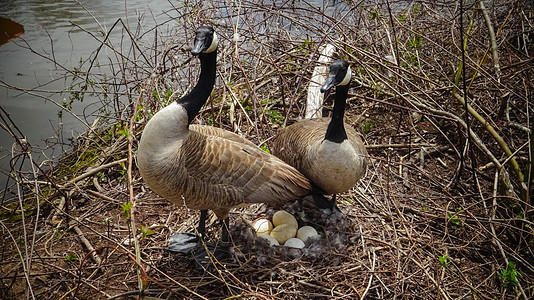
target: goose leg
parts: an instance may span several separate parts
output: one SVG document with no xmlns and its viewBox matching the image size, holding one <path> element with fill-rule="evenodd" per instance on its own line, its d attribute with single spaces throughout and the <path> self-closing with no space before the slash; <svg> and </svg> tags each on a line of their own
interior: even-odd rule
<svg viewBox="0 0 534 300">
<path fill-rule="evenodd" d="M 336 200 L 337 194 L 333 194 L 331 200 L 332 205 L 332 209 L 337 209 L 337 205 Z"/>
<path fill-rule="evenodd" d="M 200 213 L 200 217 L 198 225 L 197 230 L 200 236 L 203 238 L 205 237 L 205 223 L 207 216 L 207 210 L 201 210 Z"/>
<path fill-rule="evenodd" d="M 300 197 L 298 200 L 298 209 L 297 213 L 298 215 L 301 219 L 305 217 L 305 215 L 303 205 L 303 197 Z"/>
<path fill-rule="evenodd" d="M 332 201 L 325 196 L 324 194 L 320 193 L 313 193 L 312 196 L 315 204 L 318 209 L 323 209 L 332 208 Z"/>
<path fill-rule="evenodd" d="M 205 269 L 209 266 L 212 262 L 220 260 L 228 256 L 230 247 L 229 246 L 229 219 L 227 216 L 222 222 L 222 228 L 221 243 L 215 243 L 217 244 L 209 243 L 205 243 L 205 247 L 200 247 L 194 254 L 197 263 L 196 268 L 200 270 Z"/>
<path fill-rule="evenodd" d="M 228 217 L 224 219 L 222 225 L 222 232 L 221 241 L 224 243 L 228 243 L 229 241 L 229 217 Z"/>
<path fill-rule="evenodd" d="M 332 213 L 341 213 L 341 212 L 337 206 L 336 201 L 336 194 L 333 194 L 332 198 L 330 200 L 322 194 L 312 194 L 316 207 L 321 210 L 325 209 L 329 209 Z"/>
<path fill-rule="evenodd" d="M 332 212 L 335 213 L 341 212 L 338 207 L 337 205 L 336 198 L 337 194 L 333 194 L 331 201 L 332 205 Z"/>
</svg>

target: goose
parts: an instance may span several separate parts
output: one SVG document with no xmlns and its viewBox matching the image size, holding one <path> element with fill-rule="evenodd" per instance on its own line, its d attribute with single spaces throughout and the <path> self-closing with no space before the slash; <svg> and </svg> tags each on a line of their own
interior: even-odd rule
<svg viewBox="0 0 534 300">
<path fill-rule="evenodd" d="M 215 84 L 218 37 L 212 27 L 202 26 L 196 31 L 194 46 L 190 53 L 199 57 L 201 72 L 197 83 L 191 92 L 160 110 L 148 121 L 142 133 L 137 152 L 137 160 L 140 173 L 149 188 L 162 197 L 174 204 L 201 211 L 198 227 L 200 237 L 204 236 L 207 211 L 212 210 L 219 219 L 223 221 L 221 240 L 225 243 L 229 242 L 228 231 L 228 216 L 231 209 L 242 204 L 262 203 L 277 205 L 294 200 L 309 193 L 312 185 L 307 178 L 293 167 L 274 156 L 262 150 L 249 141 L 234 133 L 218 128 L 202 125 L 191 125 L 193 120 L 207 100 Z M 185 244 L 191 242 L 190 234 L 185 233 L 185 237 L 176 239 L 176 243 L 184 243 L 184 252 L 188 253 L 190 249 Z"/>
<path fill-rule="evenodd" d="M 347 191 L 354 186 L 366 171 L 368 154 L 362 141 L 356 131 L 350 126 L 344 123 L 344 111 L 351 78 L 351 70 L 349 64 L 344 60 L 336 60 L 330 66 L 329 73 L 325 83 L 321 88 L 322 94 L 336 85 L 336 92 L 332 118 L 317 118 L 301 120 L 278 131 L 272 142 L 272 153 L 300 171 L 311 180 L 315 188 L 319 188 L 324 194 L 333 194 L 332 200 L 328 204 L 330 208 L 336 208 L 336 194 Z"/>
</svg>

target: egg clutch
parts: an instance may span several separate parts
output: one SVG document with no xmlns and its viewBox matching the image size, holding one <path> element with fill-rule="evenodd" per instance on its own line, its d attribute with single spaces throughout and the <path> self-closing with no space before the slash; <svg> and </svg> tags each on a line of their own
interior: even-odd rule
<svg viewBox="0 0 534 300">
<path fill-rule="evenodd" d="M 253 222 L 253 226 L 258 236 L 267 240 L 268 240 L 271 245 L 282 245 L 294 248 L 304 248 L 306 240 L 316 238 L 319 236 L 316 230 L 311 226 L 306 226 L 298 227 L 298 223 L 295 217 L 286 211 L 282 210 L 278 210 L 272 217 L 272 222 L 265 218 L 258 219 Z"/>
</svg>

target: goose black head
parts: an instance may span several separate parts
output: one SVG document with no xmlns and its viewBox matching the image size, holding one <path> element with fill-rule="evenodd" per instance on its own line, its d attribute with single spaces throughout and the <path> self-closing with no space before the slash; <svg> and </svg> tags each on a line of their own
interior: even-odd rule
<svg viewBox="0 0 534 300">
<path fill-rule="evenodd" d="M 195 56 L 201 53 L 209 53 L 214 52 L 218 45 L 218 40 L 217 36 L 212 27 L 206 26 L 202 26 L 197 29 L 193 48 L 190 52 Z"/>
<path fill-rule="evenodd" d="M 329 74 L 324 84 L 321 88 L 320 91 L 323 93 L 327 91 L 333 87 L 339 85 L 347 85 L 350 81 L 352 75 L 351 71 L 350 66 L 347 61 L 339 59 L 333 62 L 330 66 Z"/>
</svg>

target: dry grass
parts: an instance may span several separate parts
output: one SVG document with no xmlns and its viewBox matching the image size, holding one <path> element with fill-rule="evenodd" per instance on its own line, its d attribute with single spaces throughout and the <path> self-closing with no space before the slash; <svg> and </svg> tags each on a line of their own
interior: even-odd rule
<svg viewBox="0 0 534 300">
<path fill-rule="evenodd" d="M 146 284 L 144 295 L 159 298 L 255 299 L 362 298 L 455 299 L 530 299 L 534 297 L 533 206 L 529 195 L 532 169 L 531 117 L 533 113 L 532 87 L 533 11 L 526 1 L 495 1 L 485 7 L 494 28 L 496 49 L 492 49 L 489 27 L 477 5 L 464 7 L 465 81 L 454 79 L 461 68 L 462 54 L 457 2 L 416 2 L 390 1 L 392 11 L 382 0 L 377 4 L 350 1 L 325 11 L 302 0 L 280 4 L 259 4 L 255 1 L 213 1 L 167 12 L 177 27 L 166 33 L 167 22 L 136 35 L 119 23 L 111 30 L 122 30 L 125 37 L 135 36 L 131 45 L 105 40 L 104 46 L 124 56 L 89 58 L 73 76 L 73 102 L 86 93 L 100 94 L 102 100 L 92 116 L 99 116 L 71 153 L 65 156 L 55 170 L 30 170 L 39 180 L 14 172 L 13 182 L 21 186 L 16 201 L 3 200 L 0 221 L 4 238 L 0 245 L 0 298 L 77 299 L 138 297 L 140 282 Z M 199 213 L 172 206 L 146 188 L 132 160 L 141 128 L 154 111 L 167 104 L 170 92 L 186 93 L 197 79 L 198 61 L 189 59 L 187 49 L 197 25 L 212 24 L 221 39 L 219 50 L 219 77 L 215 91 L 196 121 L 236 131 L 267 148 L 276 130 L 302 116 L 308 82 L 318 56 L 318 47 L 326 42 L 336 45 L 338 57 L 349 60 L 354 73 L 346 120 L 362 133 L 372 160 L 366 175 L 354 189 L 340 197 L 344 217 L 334 217 L 309 209 L 305 220 L 320 230 L 323 238 L 302 251 L 268 247 L 252 234 L 249 223 L 259 216 L 271 216 L 274 209 L 259 205 L 236 210 L 231 214 L 233 253 L 206 271 L 197 270 L 191 257 L 165 251 L 170 234 L 193 230 Z M 500 275 L 510 261 L 521 274 L 518 287 L 505 286 Z M 155 233 L 139 239 L 137 259 L 132 238 L 142 225 Z M 134 221 L 126 219 L 121 205 L 134 202 Z M 469 107 L 479 115 L 465 113 L 463 86 L 468 90 Z M 215 222 L 207 230 L 215 241 L 220 227 Z M 497 55 L 501 65 L 495 66 L 491 55 Z M 324 115 L 328 113 L 332 101 L 326 101 Z M 396 65 L 386 56 L 398 57 Z M 25 157 L 28 151 L 21 151 L 16 157 Z M 285 208 L 293 211 L 294 203 Z"/>
</svg>

